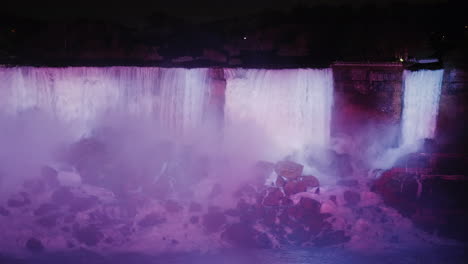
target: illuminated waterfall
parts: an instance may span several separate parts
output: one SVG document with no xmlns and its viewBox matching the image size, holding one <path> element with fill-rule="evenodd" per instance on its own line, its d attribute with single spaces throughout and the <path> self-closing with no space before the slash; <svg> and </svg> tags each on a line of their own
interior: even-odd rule
<svg viewBox="0 0 468 264">
<path fill-rule="evenodd" d="M 225 69 L 225 75 L 227 83 L 226 90 L 225 119 L 227 130 L 233 127 L 238 131 L 240 126 L 248 129 L 254 127 L 261 131 L 270 141 L 274 143 L 283 156 L 293 150 L 298 150 L 308 145 L 326 146 L 329 140 L 330 130 L 331 109 L 333 100 L 333 86 L 332 71 L 328 69 L 298 69 L 276 70 L 254 69 Z"/>
<path fill-rule="evenodd" d="M 443 70 L 422 70 L 413 72 L 409 71 L 404 71 L 404 102 L 402 118 L 402 142 L 404 146 L 416 145 L 426 138 L 434 138 L 436 125 L 443 74 Z"/>
<path fill-rule="evenodd" d="M 38 109 L 54 116 L 74 126 L 81 133 L 87 133 L 97 119 L 108 113 L 120 112 L 154 119 L 163 127 L 178 134 L 183 133 L 199 125 L 202 119 L 205 100 L 209 87 L 208 69 L 177 69 L 146 67 L 70 67 L 66 68 L 6 67 L 0 69 L 0 80 L 1 110 L 13 114 L 32 109 Z"/>
</svg>

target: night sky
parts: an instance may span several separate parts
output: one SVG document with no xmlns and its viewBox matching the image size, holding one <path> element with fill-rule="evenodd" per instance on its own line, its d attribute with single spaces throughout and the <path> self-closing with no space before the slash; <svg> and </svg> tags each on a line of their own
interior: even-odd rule
<svg viewBox="0 0 468 264">
<path fill-rule="evenodd" d="M 78 1 L 52 0 L 36 1 L 32 3 L 27 3 L 17 0 L 10 0 L 1 4 L 2 12 L 13 16 L 25 18 L 56 19 L 72 19 L 76 18 L 95 19 L 101 19 L 123 21 L 137 20 L 153 13 L 163 13 L 172 16 L 179 17 L 192 22 L 202 22 L 225 18 L 247 15 L 266 10 L 272 10 L 287 11 L 299 4 L 310 6 L 321 4 L 344 4 L 356 7 L 366 3 L 378 3 L 378 5 L 385 5 L 395 2 L 402 2 L 397 0 L 281 0 L 169 0 L 165 1 L 155 0 L 125 0 L 103 1 L 99 0 L 91 1 Z M 443 0 L 407 0 L 404 2 L 413 3 L 423 3 L 448 2 Z"/>
</svg>

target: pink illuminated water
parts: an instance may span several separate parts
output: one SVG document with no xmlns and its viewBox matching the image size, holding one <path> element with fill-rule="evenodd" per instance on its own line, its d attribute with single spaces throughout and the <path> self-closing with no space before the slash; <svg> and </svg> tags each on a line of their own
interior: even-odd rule
<svg viewBox="0 0 468 264">
<path fill-rule="evenodd" d="M 12 68 L 0 68 L 0 74 L 1 110 L 13 114 L 33 109 L 40 110 L 72 125 L 79 135 L 85 134 L 105 115 L 111 113 L 121 113 L 152 118 L 163 127 L 177 134 L 181 134 L 200 125 L 202 119 L 205 99 L 209 90 L 208 69 L 177 69 L 146 67 L 105 67 L 101 68 L 91 67 L 48 68 L 26 67 L 14 67 Z"/>
<path fill-rule="evenodd" d="M 426 138 L 433 138 L 435 135 L 436 122 L 438 113 L 443 74 L 443 70 L 423 70 L 419 71 L 404 71 L 404 102 L 402 118 L 402 137 L 403 145 L 412 145 L 420 143 L 420 141 Z"/>
<path fill-rule="evenodd" d="M 224 69 L 227 82 L 226 92 L 225 121 L 227 125 L 227 130 L 232 129 L 236 130 L 240 127 L 258 132 L 251 132 L 262 134 L 275 145 L 281 154 L 285 155 L 295 150 L 300 150 L 307 145 L 323 147 L 328 145 L 330 134 L 330 124 L 333 99 L 333 86 L 332 71 L 328 69 L 319 70 L 313 69 L 275 70 L 255 69 Z"/>
</svg>

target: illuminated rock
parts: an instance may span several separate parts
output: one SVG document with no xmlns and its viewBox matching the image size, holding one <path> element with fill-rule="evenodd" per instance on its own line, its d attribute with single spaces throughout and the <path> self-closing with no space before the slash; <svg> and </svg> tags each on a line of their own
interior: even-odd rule
<svg viewBox="0 0 468 264">
<path fill-rule="evenodd" d="M 278 175 L 290 180 L 296 179 L 301 176 L 303 169 L 303 165 L 290 161 L 280 161 L 275 164 L 275 171 Z"/>
<path fill-rule="evenodd" d="M 278 188 L 272 187 L 267 190 L 267 193 L 263 200 L 262 204 L 265 206 L 279 206 L 281 201 L 284 196 L 283 192 Z"/>
</svg>

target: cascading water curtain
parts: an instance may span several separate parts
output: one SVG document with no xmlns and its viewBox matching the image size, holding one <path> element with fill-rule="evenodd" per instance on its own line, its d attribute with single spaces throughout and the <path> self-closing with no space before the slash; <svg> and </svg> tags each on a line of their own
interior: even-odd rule
<svg viewBox="0 0 468 264">
<path fill-rule="evenodd" d="M 227 83 L 226 89 L 225 120 L 227 129 L 245 131 L 245 129 L 253 128 L 257 129 L 273 143 L 281 153 L 278 155 L 284 155 L 291 151 L 299 150 L 306 146 L 314 145 L 323 147 L 329 144 L 331 112 L 333 100 L 333 84 L 332 71 L 328 69 L 293 69 L 277 70 L 255 69 L 225 69 L 225 75 Z"/>
<path fill-rule="evenodd" d="M 443 70 L 422 70 L 418 71 L 404 71 L 404 101 L 402 119 L 402 146 L 413 146 L 417 147 L 424 138 L 434 138 L 439 105 L 443 75 Z"/>
<path fill-rule="evenodd" d="M 15 114 L 34 109 L 42 111 L 72 125 L 79 135 L 87 134 L 97 120 L 108 112 L 116 112 L 154 119 L 171 133 L 181 135 L 200 125 L 202 119 L 205 100 L 209 90 L 208 69 L 171 69 L 151 67 L 83 67 L 51 68 L 41 67 L 2 67 L 0 71 L 0 110 L 7 113 Z"/>
</svg>

